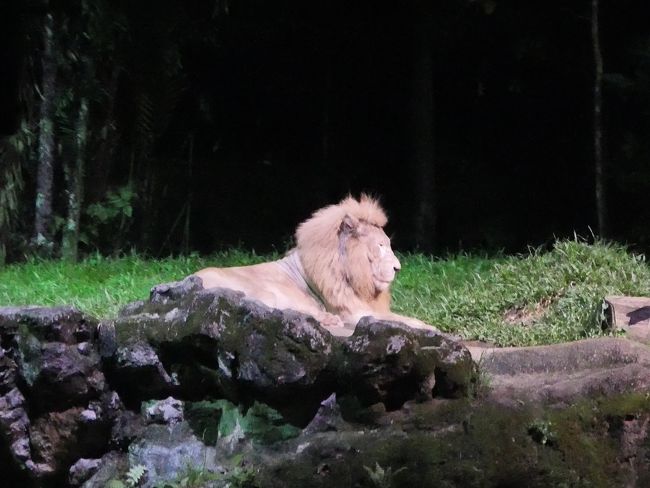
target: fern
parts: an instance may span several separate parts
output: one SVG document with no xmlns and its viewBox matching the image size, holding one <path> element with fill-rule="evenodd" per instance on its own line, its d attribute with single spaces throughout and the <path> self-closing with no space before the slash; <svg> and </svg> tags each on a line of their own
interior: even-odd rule
<svg viewBox="0 0 650 488">
<path fill-rule="evenodd" d="M 146 466 L 139 464 L 141 465 L 132 466 L 126 474 L 126 478 L 127 486 L 134 487 L 138 485 L 142 480 L 147 469 Z"/>
</svg>

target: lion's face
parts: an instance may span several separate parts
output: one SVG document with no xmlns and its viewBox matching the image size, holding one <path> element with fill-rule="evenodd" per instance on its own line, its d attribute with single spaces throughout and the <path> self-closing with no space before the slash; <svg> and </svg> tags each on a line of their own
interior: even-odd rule
<svg viewBox="0 0 650 488">
<path fill-rule="evenodd" d="M 360 238 L 365 241 L 367 249 L 367 256 L 371 269 L 373 282 L 378 293 L 387 290 L 401 267 L 400 262 L 392 250 L 389 239 L 382 229 L 372 226 L 368 226 L 368 230 L 366 235 Z"/>
<path fill-rule="evenodd" d="M 381 227 L 362 222 L 348 215 L 342 222 L 340 232 L 340 246 L 344 248 L 343 255 L 346 259 L 345 274 L 347 280 L 357 292 L 363 289 L 366 296 L 375 296 L 387 290 L 402 266 L 392 250 L 389 239 Z"/>
</svg>

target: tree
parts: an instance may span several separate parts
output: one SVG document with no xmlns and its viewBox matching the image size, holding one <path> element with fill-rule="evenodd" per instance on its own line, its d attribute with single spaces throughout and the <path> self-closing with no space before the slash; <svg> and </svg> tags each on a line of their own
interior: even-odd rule
<svg viewBox="0 0 650 488">
<path fill-rule="evenodd" d="M 80 224 L 84 192 L 84 178 L 86 162 L 86 151 L 88 136 L 88 100 L 82 96 L 79 105 L 77 120 L 75 126 L 75 148 L 74 162 L 67 162 L 64 166 L 64 170 L 67 188 L 67 216 L 63 230 L 61 254 L 63 258 L 72 261 L 76 261 L 78 257 L 78 247 L 80 232 Z"/>
<path fill-rule="evenodd" d="M 55 153 L 54 118 L 57 72 L 54 31 L 55 27 L 55 20 L 52 11 L 45 14 L 43 34 L 42 72 L 41 91 L 41 102 L 38 147 L 38 169 L 37 174 L 34 231 L 33 243 L 38 251 L 52 250 L 52 240 L 53 210 L 52 204 L 53 192 Z"/>
<path fill-rule="evenodd" d="M 25 146 L 19 134 L 17 135 L 0 139 L 0 160 L 4 163 L 0 171 L 0 266 L 4 265 L 6 256 L 6 242 L 18 209 L 20 195 L 23 188 L 23 183 L 21 167 L 22 162 L 21 153 Z"/>
</svg>

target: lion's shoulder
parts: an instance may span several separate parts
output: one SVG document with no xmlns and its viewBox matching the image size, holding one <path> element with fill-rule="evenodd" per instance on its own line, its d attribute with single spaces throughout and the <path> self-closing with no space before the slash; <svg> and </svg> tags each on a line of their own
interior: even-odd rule
<svg viewBox="0 0 650 488">
<path fill-rule="evenodd" d="M 247 266 L 219 268 L 215 267 L 205 268 L 193 274 L 200 278 L 205 289 L 214 288 L 226 288 L 242 292 L 248 297 L 260 301 L 270 307 L 283 309 L 288 308 L 309 311 L 324 308 L 316 295 L 312 293 L 301 274 L 294 271 L 287 257 L 277 261 L 271 261 Z"/>
</svg>

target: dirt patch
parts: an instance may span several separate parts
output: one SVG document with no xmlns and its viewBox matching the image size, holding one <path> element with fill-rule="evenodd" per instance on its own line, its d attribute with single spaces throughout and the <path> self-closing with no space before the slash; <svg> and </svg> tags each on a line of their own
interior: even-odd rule
<svg viewBox="0 0 650 488">
<path fill-rule="evenodd" d="M 504 322 L 509 325 L 531 326 L 544 317 L 550 306 L 556 302 L 560 298 L 561 294 L 559 293 L 552 296 L 543 298 L 538 302 L 532 305 L 519 306 L 508 309 L 505 313 L 503 317 Z"/>
</svg>

